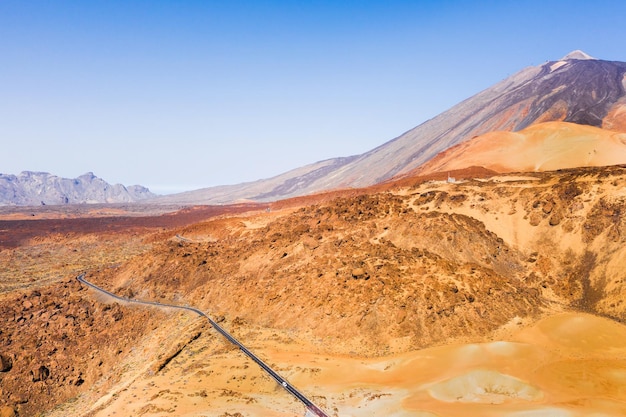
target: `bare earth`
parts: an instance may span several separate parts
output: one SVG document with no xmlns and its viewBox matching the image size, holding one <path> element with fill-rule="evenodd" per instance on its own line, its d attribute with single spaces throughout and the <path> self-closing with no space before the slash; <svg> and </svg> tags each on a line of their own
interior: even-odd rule
<svg viewBox="0 0 626 417">
<path fill-rule="evenodd" d="M 450 148 L 416 170 L 421 174 L 436 172 L 443 172 L 478 165 L 499 172 L 532 172 L 591 166 L 605 166 L 626 163 L 626 132 L 601 129 L 596 127 L 555 121 L 533 125 L 519 132 L 497 131 L 484 134 L 473 139 Z"/>
<path fill-rule="evenodd" d="M 240 213 L 205 212 L 198 217 L 152 223 L 145 220 L 127 229 L 104 222 L 102 228 L 65 228 L 70 222 L 8 241 L 0 253 L 0 314 L 5 325 L 0 329 L 0 366 L 0 405 L 0 415 L 94 416 L 303 416 L 304 408 L 202 320 L 190 314 L 114 303 L 83 287 L 73 278 L 82 271 L 99 285 L 127 297 L 192 305 L 203 309 L 332 416 L 626 416 L 626 276 L 626 170 L 619 166 L 473 178 L 457 176 L 457 183 L 404 179 L 401 186 L 300 199 Z M 7 220 L 2 227 L 7 237 L 18 220 Z"/>
<path fill-rule="evenodd" d="M 290 381 L 309 392 L 331 415 L 348 416 L 541 416 L 617 416 L 626 414 L 624 386 L 626 382 L 626 327 L 609 320 L 581 313 L 562 313 L 529 325 L 516 321 L 491 342 L 446 345 L 378 358 L 363 358 L 356 355 L 330 355 L 320 350 L 320 344 L 271 331 L 251 329 L 246 334 L 259 354 L 272 360 Z M 190 344 L 184 353 L 159 374 L 151 375 L 141 358 L 135 358 L 115 391 L 92 403 L 102 392 L 89 392 L 82 400 L 93 404 L 62 408 L 50 415 L 81 415 L 95 409 L 92 416 L 141 415 L 213 416 L 242 414 L 248 416 L 292 416 L 305 414 L 303 406 L 295 402 L 239 353 L 224 347 L 211 331 Z"/>
</svg>

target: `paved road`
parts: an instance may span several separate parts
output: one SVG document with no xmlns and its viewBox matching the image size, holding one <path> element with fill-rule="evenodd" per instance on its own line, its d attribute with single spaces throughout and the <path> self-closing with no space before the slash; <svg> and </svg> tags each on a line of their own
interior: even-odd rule
<svg viewBox="0 0 626 417">
<path fill-rule="evenodd" d="M 237 346 L 242 352 L 260 366 L 272 378 L 289 393 L 303 403 L 307 409 L 307 416 L 327 417 L 329 416 L 318 407 L 310 400 L 264 362 L 254 354 L 206 314 L 197 308 L 147 301 L 137 300 L 119 296 L 99 287 L 85 279 L 85 272 L 76 277 L 79 282 L 101 293 L 103 293 L 115 299 L 125 302 L 140 304 L 165 308 L 170 308 L 190 311 L 206 318 L 212 326 L 217 331 L 233 344 Z"/>
</svg>

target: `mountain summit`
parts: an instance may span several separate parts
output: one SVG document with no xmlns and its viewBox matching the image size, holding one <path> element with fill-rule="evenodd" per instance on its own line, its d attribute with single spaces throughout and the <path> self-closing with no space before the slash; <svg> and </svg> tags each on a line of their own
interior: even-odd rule
<svg viewBox="0 0 626 417">
<path fill-rule="evenodd" d="M 580 50 L 574 50 L 562 58 L 561 57 L 561 61 L 572 60 L 576 59 L 577 60 L 590 60 L 597 59 L 593 57 Z"/>
<path fill-rule="evenodd" d="M 495 131 L 517 132 L 537 123 L 556 121 L 566 122 L 626 132 L 626 63 L 593 59 L 583 51 L 573 51 L 561 60 L 547 62 L 543 65 L 526 68 L 390 141 L 361 155 L 318 162 L 269 179 L 236 185 L 210 188 L 162 197 L 154 201 L 163 203 L 204 204 L 226 203 L 241 200 L 270 201 L 333 189 L 370 186 L 411 172 L 446 149 L 481 135 Z"/>
</svg>

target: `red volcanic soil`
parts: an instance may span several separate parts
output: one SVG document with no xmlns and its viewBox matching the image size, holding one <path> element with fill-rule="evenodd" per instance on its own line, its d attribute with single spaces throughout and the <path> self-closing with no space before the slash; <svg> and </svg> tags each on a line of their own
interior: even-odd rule
<svg viewBox="0 0 626 417">
<path fill-rule="evenodd" d="M 196 206 L 169 213 L 158 215 L 135 216 L 131 215 L 109 216 L 100 217 L 95 214 L 88 214 L 84 217 L 60 218 L 47 218 L 27 219 L 23 218 L 4 220 L 0 219 L 0 248 L 13 248 L 32 238 L 56 234 L 65 235 L 78 235 L 94 233 L 103 233 L 153 231 L 159 228 L 171 228 L 184 226 L 222 215 L 238 214 L 266 209 L 270 205 L 264 204 L 245 203 L 241 204 L 218 206 Z M 28 212 L 30 208 L 24 208 L 24 212 Z M 11 216 L 15 217 L 15 213 Z"/>
<path fill-rule="evenodd" d="M 451 179 L 455 180 L 464 179 L 488 178 L 499 174 L 496 171 L 479 166 L 470 166 L 470 167 L 458 169 L 453 169 L 446 171 L 441 171 L 421 174 L 409 173 L 405 175 L 394 178 L 388 182 L 379 185 L 378 188 L 387 187 L 400 187 L 417 185 L 418 184 L 429 181 L 445 181 Z"/>
<path fill-rule="evenodd" d="M 344 189 L 291 198 L 270 203 L 248 203 L 213 206 L 194 206 L 163 214 L 151 214 L 165 210 L 154 207 L 138 205 L 119 208 L 114 206 L 101 206 L 94 208 L 81 206 L 29 207 L 7 209 L 0 213 L 0 248 L 14 248 L 33 238 L 54 235 L 70 236 L 97 233 L 129 233 L 150 232 L 159 229 L 170 229 L 189 225 L 222 215 L 232 215 L 265 210 L 281 210 L 301 207 L 306 205 L 326 203 L 339 197 L 350 198 L 375 192 L 380 192 L 399 187 L 409 186 L 433 180 L 446 180 L 448 176 L 459 178 L 487 178 L 497 172 L 481 167 L 470 167 L 462 169 L 416 176 L 407 176 L 369 187 L 354 189 Z M 141 215 L 142 211 L 148 214 Z"/>
<path fill-rule="evenodd" d="M 491 132 L 462 143 L 446 150 L 411 173 L 415 175 L 423 175 L 436 172 L 443 173 L 453 170 L 476 166 L 481 166 L 497 172 L 535 172 L 591 166 L 608 166 L 626 163 L 626 133 L 611 131 L 589 126 L 560 122 L 547 122 L 534 125 L 518 132 Z"/>
<path fill-rule="evenodd" d="M 373 193 L 383 192 L 405 187 L 415 186 L 430 181 L 445 181 L 451 178 L 458 179 L 471 179 L 488 178 L 499 174 L 498 172 L 479 166 L 473 166 L 465 168 L 441 172 L 428 173 L 421 175 L 411 173 L 404 175 L 395 177 L 379 184 L 361 188 L 335 190 L 291 198 L 277 201 L 270 204 L 271 210 L 278 209 L 296 208 L 308 205 L 327 203 L 338 198 L 352 198 Z"/>
</svg>

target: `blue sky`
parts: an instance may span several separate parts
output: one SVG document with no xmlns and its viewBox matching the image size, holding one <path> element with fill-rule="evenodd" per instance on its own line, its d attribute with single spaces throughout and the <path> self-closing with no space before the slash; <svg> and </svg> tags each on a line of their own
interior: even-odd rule
<svg viewBox="0 0 626 417">
<path fill-rule="evenodd" d="M 559 58 L 577 48 L 601 59 L 625 61 L 626 3 L 611 1 L 307 1 L 1 1 L 0 8 L 0 173 L 16 174 L 24 170 L 44 171 L 72 179 L 90 170 L 110 183 L 141 184 L 161 193 L 258 180 L 322 159 L 362 153 L 384 143 L 523 68 Z"/>
</svg>

